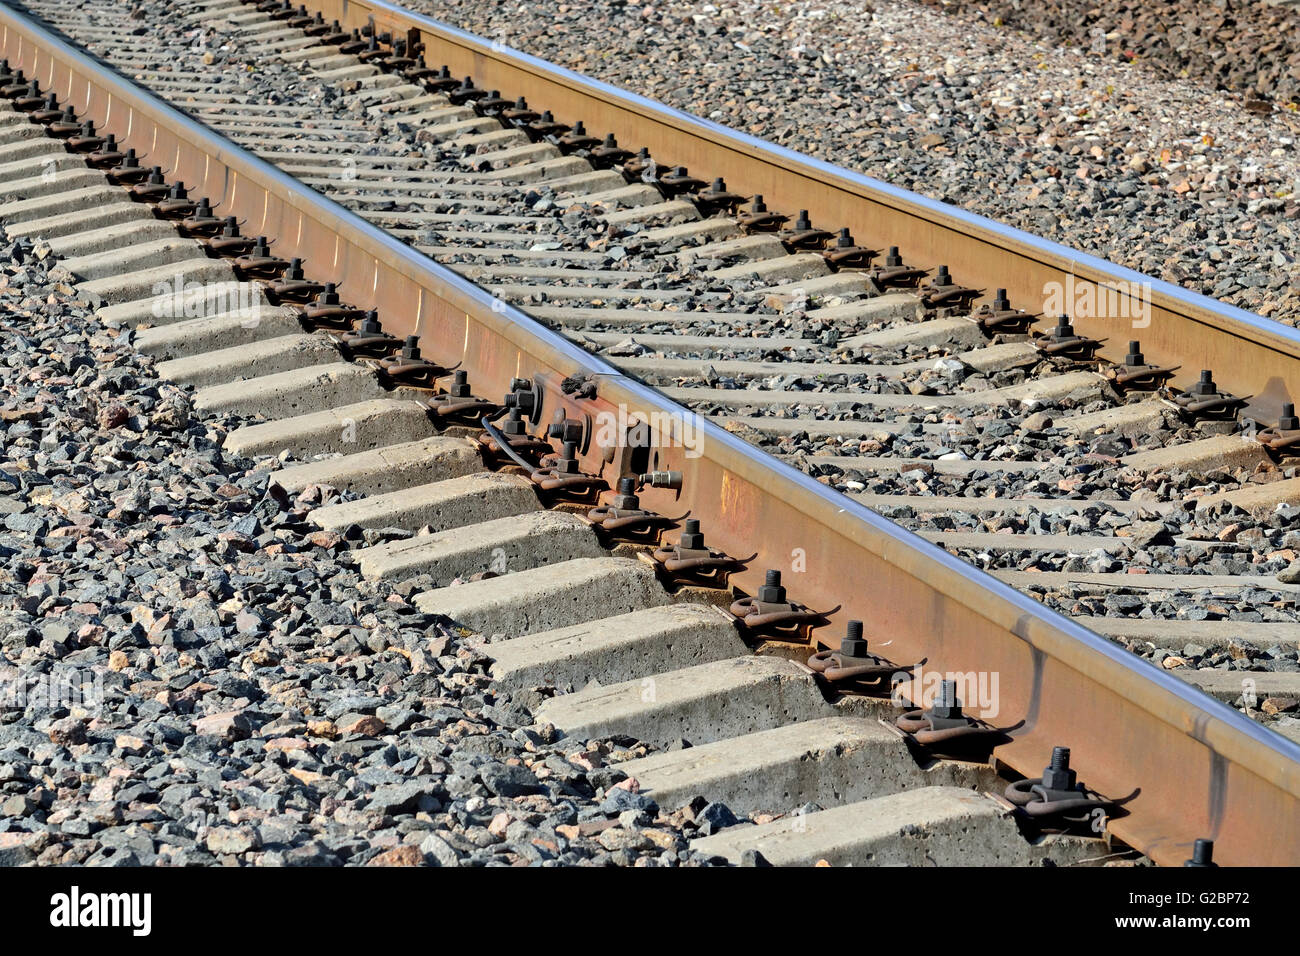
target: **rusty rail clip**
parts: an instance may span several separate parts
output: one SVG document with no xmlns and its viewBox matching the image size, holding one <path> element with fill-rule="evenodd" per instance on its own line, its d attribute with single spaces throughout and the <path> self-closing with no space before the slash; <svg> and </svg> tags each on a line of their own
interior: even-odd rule
<svg viewBox="0 0 1300 956">
<path fill-rule="evenodd" d="M 811 627 L 829 624 L 827 617 L 839 610 L 839 606 L 824 612 L 818 612 L 787 599 L 786 589 L 781 585 L 781 571 L 769 568 L 766 572 L 764 585 L 760 587 L 757 596 L 737 599 L 729 606 L 730 613 L 737 618 L 742 627 L 748 630 L 761 630 L 786 635 L 803 635 Z"/>
<path fill-rule="evenodd" d="M 306 278 L 302 268 L 302 259 L 294 257 L 278 280 L 268 286 L 266 291 L 274 304 L 289 303 L 307 303 L 315 296 L 325 290 L 325 284 Z"/>
<path fill-rule="evenodd" d="M 593 494 L 607 487 L 606 481 L 601 477 L 584 473 L 580 469 L 577 458 L 578 452 L 577 444 L 572 441 L 563 441 L 561 453 L 543 458 L 540 466 L 528 476 L 539 489 L 554 496 L 575 498 L 581 500 L 589 499 Z"/>
<path fill-rule="evenodd" d="M 358 328 L 345 331 L 335 339 L 336 346 L 345 358 L 352 360 L 362 356 L 369 357 L 380 357 L 388 355 L 400 347 L 400 342 L 395 336 L 383 331 L 376 310 L 368 310 Z"/>
<path fill-rule="evenodd" d="M 1218 391 L 1210 370 L 1201 370 L 1199 380 L 1186 390 L 1176 393 L 1167 388 L 1162 390 L 1161 395 L 1164 400 L 1176 408 L 1185 416 L 1193 419 L 1230 420 L 1235 417 L 1237 409 L 1245 403 L 1248 397 L 1240 397 Z"/>
<path fill-rule="evenodd" d="M 823 257 L 832 268 L 837 270 L 869 268 L 871 260 L 877 255 L 879 251 L 859 246 L 855 242 L 848 227 L 840 228 L 834 244 L 822 252 Z"/>
<path fill-rule="evenodd" d="M 544 139 L 560 137 L 571 128 L 568 124 L 556 121 L 550 110 L 544 110 L 539 118 L 527 124 L 524 130 L 531 140 L 536 141 Z"/>
<path fill-rule="evenodd" d="M 181 180 L 172 184 L 165 197 L 157 201 L 154 205 L 154 213 L 160 219 L 177 221 L 185 219 L 194 213 L 197 207 L 197 203 L 188 197 L 188 189 Z"/>
<path fill-rule="evenodd" d="M 548 441 L 528 433 L 521 409 L 516 405 L 508 405 L 507 416 L 500 426 L 489 432 L 486 428 L 478 437 L 478 442 L 489 455 L 496 456 L 505 455 L 505 449 L 497 438 L 498 434 L 508 447 L 518 454 L 538 455 L 554 451 Z"/>
<path fill-rule="evenodd" d="M 128 194 L 133 200 L 141 202 L 157 202 L 166 196 L 170 188 L 164 178 L 161 166 L 154 166 L 149 169 L 147 176 L 130 187 Z"/>
<path fill-rule="evenodd" d="M 453 372 L 452 383 L 446 393 L 433 396 L 425 402 L 427 410 L 444 427 L 454 424 L 470 425 L 485 417 L 499 414 L 502 407 L 496 403 L 472 394 L 466 370 L 458 369 Z"/>
<path fill-rule="evenodd" d="M 203 197 L 190 215 L 182 219 L 177 228 L 181 235 L 191 238 L 208 238 L 216 236 L 222 229 L 224 221 L 214 215 L 208 198 Z"/>
<path fill-rule="evenodd" d="M 886 680 L 896 673 L 911 673 L 915 665 L 899 666 L 868 652 L 868 643 L 863 634 L 863 621 L 850 619 L 847 623 L 846 635 L 842 640 L 838 650 L 828 649 L 816 652 L 808 658 L 807 665 L 829 682 L 836 684 L 852 682 L 857 685 L 855 689 L 876 692 L 889 690 L 891 685 Z"/>
<path fill-rule="evenodd" d="M 1027 332 L 1030 325 L 1041 316 L 1041 313 L 1029 313 L 1019 309 L 1012 309 L 1005 289 L 997 289 L 992 303 L 986 303 L 972 313 L 972 317 L 984 331 L 990 334 L 1001 332 L 1007 332 L 1015 334 Z"/>
<path fill-rule="evenodd" d="M 1284 403 L 1282 407 L 1282 413 L 1277 425 L 1259 430 L 1256 434 L 1257 441 L 1274 451 L 1279 451 L 1300 446 L 1300 418 L 1295 415 L 1295 407 L 1293 403 Z"/>
<path fill-rule="evenodd" d="M 707 218 L 719 212 L 734 213 L 738 206 L 749 198 L 742 194 L 729 190 L 723 178 L 716 178 L 711 185 L 699 190 L 691 197 L 703 216 Z"/>
<path fill-rule="evenodd" d="M 577 153 L 597 147 L 601 142 L 600 138 L 587 132 L 583 120 L 577 120 L 571 129 L 557 139 L 557 147 L 566 155 Z"/>
<path fill-rule="evenodd" d="M 449 66 L 444 64 L 435 75 L 424 80 L 424 87 L 432 93 L 444 92 L 457 86 L 459 81 L 451 74 Z"/>
<path fill-rule="evenodd" d="M 686 166 L 676 166 L 658 178 L 658 184 L 661 192 L 670 199 L 682 193 L 695 192 L 707 186 L 705 181 L 691 175 Z"/>
<path fill-rule="evenodd" d="M 95 169 L 105 169 L 115 166 L 123 166 L 129 155 L 120 151 L 115 135 L 109 133 L 98 148 L 89 152 L 85 155 L 84 160 L 89 167 Z M 129 158 L 134 159 L 133 152 Z"/>
<path fill-rule="evenodd" d="M 1069 767 L 1070 753 L 1069 747 L 1053 747 L 1051 761 L 1040 778 L 1029 778 L 1009 784 L 1005 792 L 1005 798 L 1032 819 L 1060 817 L 1072 822 L 1080 822 L 1089 819 L 1095 809 L 1107 810 L 1117 803 L 1088 790 L 1078 782 L 1076 772 Z"/>
<path fill-rule="evenodd" d="M 822 229 L 813 227 L 806 209 L 801 209 L 793 226 L 779 231 L 778 237 L 783 244 L 790 252 L 806 251 L 820 251 L 828 239 L 832 238 L 832 233 Z"/>
<path fill-rule="evenodd" d="M 610 504 L 595 507 L 588 512 L 587 517 L 608 539 L 640 543 L 650 543 L 656 540 L 664 528 L 675 525 L 688 516 L 689 512 L 676 518 L 670 518 L 642 508 L 636 492 L 637 482 L 634 477 L 626 476 L 619 479 L 617 491 Z"/>
<path fill-rule="evenodd" d="M 963 713 L 961 701 L 957 697 L 955 681 L 944 680 L 941 684 L 931 708 L 910 710 L 898 716 L 895 726 L 911 736 L 917 744 L 928 749 L 949 749 L 955 746 L 963 748 L 973 745 L 991 744 L 995 738 L 1005 738 L 1003 732 Z"/>
<path fill-rule="evenodd" d="M 301 324 L 310 331 L 317 328 L 338 329 L 349 329 L 354 321 L 364 316 L 364 310 L 353 306 L 342 304 L 335 283 L 326 283 L 324 288 L 311 303 L 303 307 L 300 314 Z"/>
<path fill-rule="evenodd" d="M 270 245 L 265 236 L 259 236 L 250 250 L 245 254 L 233 259 L 232 266 L 239 279 L 274 279 L 290 264 L 285 260 L 270 254 Z"/>
<path fill-rule="evenodd" d="M 724 587 L 728 576 L 731 572 L 742 569 L 756 557 L 757 553 L 745 559 L 738 559 L 706 547 L 699 520 L 689 517 L 685 522 L 682 534 L 677 544 L 656 549 L 652 556 L 655 563 L 663 569 L 670 581 L 680 583 L 690 583 L 714 587 Z"/>
<path fill-rule="evenodd" d="M 539 113 L 529 107 L 524 96 L 519 96 L 514 104 L 502 110 L 500 114 L 501 119 L 514 126 L 525 126 L 540 117 Z"/>
<path fill-rule="evenodd" d="M 608 133 L 601 144 L 589 151 L 587 159 L 596 169 L 606 169 L 626 162 L 632 158 L 634 154 L 630 151 L 621 147 L 613 133 Z"/>
<path fill-rule="evenodd" d="M 205 245 L 211 253 L 219 257 L 232 258 L 244 255 L 254 247 L 256 241 L 250 237 L 242 236 L 235 216 L 227 216 L 224 221 L 224 225 L 220 234 L 205 241 Z"/>
<path fill-rule="evenodd" d="M 1105 370 L 1105 375 L 1118 389 L 1156 390 L 1181 366 L 1163 367 L 1148 364 L 1141 350 L 1139 341 L 1129 341 L 1128 351 L 1123 364 L 1111 366 Z"/>
<path fill-rule="evenodd" d="M 1078 361 L 1087 361 L 1092 359 L 1096 350 L 1101 344 L 1100 340 L 1078 335 L 1066 315 L 1060 315 L 1056 325 L 1050 332 L 1037 336 L 1033 343 L 1036 349 L 1046 355 Z"/>
<path fill-rule="evenodd" d="M 890 246 L 882 265 L 870 270 L 869 276 L 880 288 L 915 288 L 926 274 L 927 270 L 914 268 L 904 265 L 897 246 Z"/>
<path fill-rule="evenodd" d="M 51 124 L 67 115 L 73 119 L 75 118 L 70 107 L 66 111 L 58 105 L 57 96 L 53 93 L 48 93 L 41 108 L 32 112 L 29 118 L 33 121 L 42 124 Z"/>
<path fill-rule="evenodd" d="M 761 194 L 755 194 L 752 199 L 749 210 L 740 213 L 737 220 L 742 231 L 746 233 L 763 232 L 776 232 L 790 218 L 785 215 L 771 211 L 767 207 Z"/>
<path fill-rule="evenodd" d="M 66 139 L 78 132 L 80 128 L 80 122 L 70 105 L 52 120 L 48 121 L 47 132 L 52 138 Z M 43 121 L 39 118 L 48 111 L 44 109 L 40 109 L 32 112 L 31 118 L 39 123 Z M 48 103 L 54 99 L 52 94 L 43 102 Z"/>
<path fill-rule="evenodd" d="M 384 357 L 377 364 L 381 386 L 390 389 L 400 385 L 422 388 L 433 388 L 435 380 L 452 372 L 454 368 L 447 368 L 422 358 L 419 343 L 419 336 L 414 334 L 407 337 L 403 346 L 397 354 Z"/>
<path fill-rule="evenodd" d="M 108 180 L 116 185 L 130 185 L 140 182 L 147 174 L 146 170 L 140 165 L 134 148 L 129 148 L 115 168 L 108 170 L 105 175 Z"/>
<path fill-rule="evenodd" d="M 88 120 L 81 124 L 79 132 L 65 140 L 65 147 L 71 152 L 88 154 L 103 147 L 107 142 L 106 138 L 97 134 L 94 124 Z"/>
<path fill-rule="evenodd" d="M 928 308 L 944 308 L 967 309 L 982 290 L 974 289 L 958 286 L 951 278 L 947 265 L 940 265 L 936 274 L 922 290 L 922 302 Z"/>
</svg>

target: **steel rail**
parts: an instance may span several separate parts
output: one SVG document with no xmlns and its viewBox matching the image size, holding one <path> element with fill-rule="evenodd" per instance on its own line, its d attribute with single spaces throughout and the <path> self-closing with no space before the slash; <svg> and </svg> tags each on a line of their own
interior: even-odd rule
<svg viewBox="0 0 1300 956">
<path fill-rule="evenodd" d="M 373 23 L 377 33 L 420 38 L 429 66 L 449 65 L 456 76 L 471 75 L 482 89 L 500 89 L 507 97 L 526 92 L 531 102 L 569 123 L 580 118 L 593 133 L 614 132 L 625 147 L 648 145 L 661 165 L 684 165 L 703 178 L 724 175 L 731 189 L 744 194 L 763 194 L 769 207 L 789 213 L 805 207 L 816 225 L 830 229 L 848 225 L 860 245 L 876 248 L 899 244 L 907 264 L 929 268 L 946 263 L 959 285 L 1005 287 L 1013 305 L 1033 313 L 1043 310 L 1049 284 L 1055 283 L 1072 302 L 1106 302 L 1094 316 L 1074 307 L 1067 308 L 1079 333 L 1105 341 L 1097 355 L 1122 364 L 1129 340 L 1138 338 L 1149 363 L 1180 367 L 1172 383 L 1185 387 L 1196 380 L 1201 369 L 1212 369 L 1219 390 L 1250 398 L 1242 414 L 1274 425 L 1284 402 L 1300 402 L 1300 331 L 1138 272 L 844 168 L 809 157 L 590 78 L 382 0 L 317 0 L 308 7 L 352 30 Z"/>
<path fill-rule="evenodd" d="M 1216 839 L 1216 859 L 1225 864 L 1300 864 L 1300 748 L 1184 683 L 687 411 L 176 110 L 12 9 L 0 4 L 0 54 L 80 113 L 216 204 L 247 221 L 246 233 L 274 236 L 279 254 L 302 256 L 315 279 L 343 282 L 348 299 L 379 310 L 392 333 L 418 332 L 427 355 L 463 362 L 478 395 L 499 395 L 516 375 L 534 378 L 546 395 L 546 412 L 638 418 L 651 426 L 654 468 L 680 470 L 685 478 L 680 494 L 647 488 L 643 505 L 668 514 L 688 509 L 703 518 L 710 545 L 733 554 L 760 554 L 734 582 L 753 594 L 766 567 L 784 568 L 800 553 L 807 572 L 787 577 L 792 597 L 812 606 L 845 605 L 834 621 L 863 618 L 881 650 L 900 662 L 926 657 L 945 672 L 990 672 L 999 678 L 999 725 L 1023 724 L 996 754 L 1004 764 L 1028 776 L 1037 776 L 1055 745 L 1069 745 L 1082 780 L 1108 797 L 1133 797 L 1109 824 L 1112 833 L 1166 865 L 1182 862 L 1197 837 Z M 625 469 L 628 449 L 618 449 L 611 469 L 598 442 L 581 459 L 586 471 Z M 595 401 L 566 396 L 561 383 L 566 376 L 588 376 L 598 388 Z M 696 430 L 689 448 L 682 440 L 684 427 Z"/>
</svg>

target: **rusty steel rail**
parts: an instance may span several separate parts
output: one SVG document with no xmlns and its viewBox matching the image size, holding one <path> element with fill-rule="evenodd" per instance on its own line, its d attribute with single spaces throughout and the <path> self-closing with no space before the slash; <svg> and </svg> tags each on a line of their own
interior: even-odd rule
<svg viewBox="0 0 1300 956">
<path fill-rule="evenodd" d="M 981 288 L 991 300 L 994 286 L 1006 288 L 1011 304 L 1032 313 L 1041 311 L 1049 282 L 1106 305 L 1100 315 L 1071 315 L 1078 333 L 1103 341 L 1098 357 L 1122 364 L 1129 339 L 1139 339 L 1150 364 L 1181 367 L 1169 381 L 1182 388 L 1196 381 L 1200 369 L 1212 369 L 1220 390 L 1249 399 L 1241 413 L 1265 425 L 1275 424 L 1285 402 L 1300 404 L 1300 331 L 1160 280 L 832 164 L 826 163 L 608 85 L 381 0 L 316 0 L 308 7 L 352 30 L 373 24 L 375 31 L 420 40 L 429 66 L 450 65 L 454 76 L 472 76 L 478 86 L 512 96 L 522 93 L 566 123 L 581 119 L 593 133 L 613 132 L 624 146 L 648 145 L 660 165 L 685 165 L 702 178 L 725 176 L 730 188 L 745 195 L 763 194 L 770 209 L 808 209 L 813 222 L 828 230 L 848 226 L 861 245 L 878 248 L 899 244 L 907 264 L 928 268 L 947 263 L 957 284 Z M 1135 327 L 1131 319 L 1146 303 L 1151 308 Z"/>
<path fill-rule="evenodd" d="M 807 571 L 787 578 L 792 598 L 817 608 L 842 605 L 831 626 L 856 617 L 868 622 L 869 634 L 888 635 L 895 660 L 928 658 L 932 667 L 949 672 L 997 672 L 1001 725 L 1022 724 L 996 753 L 1003 764 L 1036 777 L 1056 744 L 1070 746 L 1081 780 L 1110 798 L 1132 797 L 1109 825 L 1114 834 L 1164 864 L 1180 864 L 1197 838 L 1216 839 L 1216 859 L 1225 864 L 1296 865 L 1300 858 L 1300 748 L 1173 677 L 671 402 L 326 198 L 167 105 L 15 11 L 0 4 L 0 54 L 99 127 L 220 206 L 221 213 L 247 219 L 249 233 L 274 236 L 278 254 L 303 257 L 314 279 L 342 282 L 349 300 L 381 310 L 386 330 L 399 334 L 418 332 L 424 352 L 442 362 L 462 361 L 477 395 L 499 396 L 514 376 L 533 379 L 545 395 L 545 417 L 611 415 L 648 422 L 653 441 L 649 467 L 682 471 L 682 491 L 646 489 L 643 506 L 665 513 L 691 512 L 702 519 L 710 546 L 737 555 L 759 554 L 733 581 L 752 595 L 768 567 L 786 568 L 794 553 L 804 553 Z M 582 457 L 583 469 L 613 478 L 629 471 L 631 449 L 594 444 Z M 574 398 L 563 391 L 562 380 L 582 376 L 596 385 L 596 399 Z M 367 11 L 397 15 L 368 0 L 343 10 L 353 18 Z M 698 431 L 689 449 L 672 432 L 688 426 Z"/>
</svg>

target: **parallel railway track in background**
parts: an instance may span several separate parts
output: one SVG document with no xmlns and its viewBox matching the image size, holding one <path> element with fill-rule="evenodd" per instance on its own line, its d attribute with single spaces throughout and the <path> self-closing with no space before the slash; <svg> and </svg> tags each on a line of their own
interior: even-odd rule
<svg viewBox="0 0 1300 956">
<path fill-rule="evenodd" d="M 275 477 L 288 490 L 331 484 L 354 496 L 312 514 L 323 529 L 431 527 L 433 533 L 371 545 L 357 555 L 367 575 L 433 579 L 416 603 L 487 637 L 500 681 L 602 685 L 555 696 L 538 715 L 576 738 L 628 733 L 662 746 L 681 736 L 700 746 L 651 756 L 627 771 L 668 801 L 708 785 L 745 812 L 782 811 L 807 799 L 835 809 L 712 836 L 705 848 L 733 858 L 754 847 L 778 862 L 910 859 L 895 845 L 898 819 L 957 833 L 948 863 L 1104 858 L 1109 850 L 1080 841 L 1032 847 L 1016 835 L 1007 806 L 970 792 L 1004 786 L 981 765 L 941 760 L 924 773 L 908 755 L 948 727 L 942 708 L 897 733 L 888 701 L 838 694 L 869 661 L 854 644 L 818 679 L 802 662 L 820 645 L 836 651 L 852 619 L 896 671 L 997 675 L 997 769 L 1036 778 L 1062 745 L 1091 791 L 1117 801 L 1072 809 L 1103 809 L 1110 834 L 1162 864 L 1187 860 L 1197 839 L 1214 839 L 1222 863 L 1295 863 L 1300 749 L 1124 649 L 1117 640 L 1234 645 L 1249 664 L 1265 646 L 1295 644 L 1297 584 L 1277 580 L 1300 486 L 1287 461 L 1288 404 L 1300 391 L 1300 337 L 1294 330 L 609 88 L 376 0 L 282 8 L 217 0 L 175 7 L 203 40 L 178 57 L 114 4 L 29 3 L 26 8 L 123 75 L 119 76 L 19 13 L 0 7 L 0 48 L 11 74 L 0 119 L 0 217 L 9 233 L 47 241 L 107 322 L 131 328 L 164 377 L 194 385 L 197 410 L 234 420 L 227 448 L 293 458 Z M 1116 555 L 1149 554 L 1141 587 L 1176 604 L 1255 603 L 1254 620 L 1188 621 L 1098 615 L 1096 594 L 1135 590 Z M 45 126 L 115 140 L 185 190 L 126 193 L 144 173 L 106 178 L 13 107 L 52 94 Z M 158 288 L 179 275 L 223 295 L 237 279 L 254 309 L 187 316 L 183 291 L 160 316 Z M 272 104 L 208 65 L 222 49 L 275 67 L 294 90 Z M 1118 289 L 1066 329 L 1035 313 L 1051 285 Z M 1288 672 L 1220 670 L 1198 680 L 1230 701 L 1243 679 L 1286 682 Z M 591 524 L 591 505 L 649 511 L 626 522 L 637 542 Z M 229 215 L 241 224 L 223 248 L 252 258 L 222 257 L 211 229 Z M 485 413 L 517 439 L 517 463 L 478 420 Z M 1218 518 L 1253 515 L 1252 533 L 1219 539 Z M 916 679 L 899 693 L 932 708 L 936 686 Z M 721 572 L 722 589 L 682 576 L 690 563 Z M 322 282 L 338 283 L 344 310 L 313 298 Z M 1178 539 L 1160 522 L 1185 515 L 1192 532 Z M 1096 551 L 1103 559 L 1084 572 L 1067 557 Z M 383 325 L 367 335 L 360 314 L 372 308 Z M 709 556 L 680 518 L 698 519 Z M 1251 422 L 1276 449 L 1238 433 Z M 751 784 L 771 777 L 780 801 Z M 271 252 L 238 243 L 264 234 Z M 415 50 L 430 69 L 396 59 Z M 999 581 L 959 557 L 998 568 Z"/>
</svg>

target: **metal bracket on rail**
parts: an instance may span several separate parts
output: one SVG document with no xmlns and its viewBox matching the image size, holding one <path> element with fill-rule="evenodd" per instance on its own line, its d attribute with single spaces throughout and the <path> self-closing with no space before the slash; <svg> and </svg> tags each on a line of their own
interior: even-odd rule
<svg viewBox="0 0 1300 956">
<path fill-rule="evenodd" d="M 674 526 L 688 516 L 689 512 L 676 518 L 671 518 L 642 508 L 637 493 L 637 478 L 626 476 L 619 479 L 617 491 L 609 504 L 595 507 L 587 513 L 587 517 L 594 525 L 598 534 L 606 543 L 625 542 L 640 544 L 654 544 L 665 528 Z"/>
<path fill-rule="evenodd" d="M 179 222 L 177 227 L 180 234 L 188 238 L 203 239 L 213 238 L 221 232 L 224 224 L 223 220 L 215 215 L 208 197 L 202 197 L 193 211 Z"/>
<path fill-rule="evenodd" d="M 265 236 L 259 236 L 250 250 L 245 254 L 234 259 L 231 266 L 240 280 L 255 279 L 273 279 L 279 276 L 289 265 L 288 261 L 270 254 L 270 245 Z"/>
<path fill-rule="evenodd" d="M 351 329 L 355 321 L 364 317 L 365 311 L 361 309 L 341 302 L 335 283 L 327 283 L 310 304 L 304 305 L 300 312 L 300 324 L 310 332 L 317 329 L 338 330 L 346 330 Z"/>
<path fill-rule="evenodd" d="M 1296 416 L 1294 403 L 1285 403 L 1282 407 L 1282 413 L 1277 425 L 1259 430 L 1256 434 L 1256 440 L 1272 451 L 1283 451 L 1300 447 L 1300 417 Z"/>
<path fill-rule="evenodd" d="M 892 686 L 890 680 L 894 674 L 910 674 L 916 665 L 898 665 L 869 652 L 862 620 L 849 620 L 838 650 L 830 649 L 815 652 L 806 660 L 809 667 L 838 689 L 850 689 L 868 693 L 888 692 Z"/>
<path fill-rule="evenodd" d="M 792 227 L 778 231 L 778 237 L 788 251 L 792 253 L 806 251 L 820 251 L 827 240 L 833 237 L 827 230 L 813 227 L 806 209 L 801 209 Z"/>
<path fill-rule="evenodd" d="M 835 270 L 868 269 L 873 258 L 878 255 L 878 251 L 859 246 L 855 242 L 848 227 L 840 229 L 833 245 L 822 251 L 822 256 L 830 267 Z"/>
<path fill-rule="evenodd" d="M 549 442 L 542 438 L 529 434 L 520 407 L 509 407 L 506 417 L 499 426 L 491 431 L 485 429 L 477 438 L 479 444 L 486 454 L 495 458 L 515 458 L 506 454 L 502 446 L 502 442 L 517 454 L 535 457 L 554 450 Z"/>
<path fill-rule="evenodd" d="M 1140 341 L 1129 341 L 1128 350 L 1123 364 L 1111 366 L 1105 370 L 1105 375 L 1119 390 L 1156 390 L 1181 366 L 1164 367 L 1148 364 L 1141 350 Z"/>
<path fill-rule="evenodd" d="M 1007 740 L 1005 733 L 963 713 L 961 701 L 957 697 L 956 682 L 945 680 L 941 684 L 930 708 L 910 710 L 897 717 L 894 725 L 922 747 L 936 753 L 968 752 L 989 749 Z"/>
<path fill-rule="evenodd" d="M 826 611 L 816 611 L 788 599 L 785 588 L 781 584 L 781 571 L 769 568 L 765 576 L 765 582 L 755 597 L 738 598 L 730 606 L 730 612 L 744 629 L 751 632 L 760 632 L 791 640 L 807 640 L 810 628 L 829 624 L 828 617 L 839 610 L 839 606 Z"/>
<path fill-rule="evenodd" d="M 968 309 L 973 301 L 983 290 L 961 287 L 953 281 L 946 265 L 940 265 L 936 274 L 921 290 L 923 304 L 928 308 Z"/>
<path fill-rule="evenodd" d="M 436 380 L 453 372 L 456 367 L 448 368 L 422 358 L 419 342 L 419 335 L 408 335 L 399 353 L 381 358 L 376 365 L 381 386 L 390 389 L 402 386 L 426 389 L 432 389 Z"/>
<path fill-rule="evenodd" d="M 335 343 L 341 354 L 349 360 L 365 357 L 377 358 L 389 355 L 401 346 L 401 342 L 394 336 L 383 330 L 376 310 L 368 310 L 360 323 L 355 329 L 345 331 L 335 337 Z"/>
<path fill-rule="evenodd" d="M 254 247 L 255 241 L 252 237 L 242 236 L 236 216 L 229 216 L 225 218 L 223 226 L 219 234 L 206 240 L 204 244 L 212 255 L 223 258 L 236 258 L 247 254 Z"/>
<path fill-rule="evenodd" d="M 562 452 L 544 457 L 539 467 L 530 474 L 530 478 L 537 487 L 553 499 L 563 499 L 573 501 L 587 501 L 592 499 L 608 486 L 606 480 L 597 475 L 590 475 L 581 471 L 578 459 L 579 450 L 575 441 L 562 441 Z"/>
<path fill-rule="evenodd" d="M 1006 799 L 1032 820 L 1080 823 L 1095 819 L 1096 811 L 1101 810 L 1103 815 L 1116 805 L 1116 801 L 1109 800 L 1088 789 L 1078 782 L 1076 772 L 1070 768 L 1070 751 L 1068 747 L 1053 747 L 1051 760 L 1042 777 L 1026 779 L 1009 784 L 1005 792 Z"/>
<path fill-rule="evenodd" d="M 757 194 L 752 197 L 749 209 L 740 213 L 737 220 L 742 232 L 747 234 L 777 232 L 789 218 L 788 216 L 769 210 L 761 194 Z"/>
<path fill-rule="evenodd" d="M 1029 313 L 1020 309 L 1012 308 L 1005 289 L 997 289 L 992 303 L 986 303 L 974 311 L 971 316 L 988 335 L 1000 333 L 1021 334 L 1028 332 L 1029 326 L 1041 317 L 1041 313 Z"/>
<path fill-rule="evenodd" d="M 897 246 L 890 246 L 882 264 L 870 270 L 868 274 L 874 283 L 882 289 L 889 288 L 915 288 L 928 271 L 904 265 Z"/>
<path fill-rule="evenodd" d="M 706 546 L 699 519 L 689 518 L 685 520 L 683 531 L 677 544 L 668 544 L 655 550 L 652 556 L 653 561 L 666 583 L 676 585 L 690 585 L 715 588 L 725 588 L 730 573 L 743 569 L 758 553 L 743 559 L 734 558 L 724 552 L 712 550 Z"/>
<path fill-rule="evenodd" d="M 1240 397 L 1218 390 L 1210 370 L 1201 370 L 1199 380 L 1185 391 L 1175 392 L 1168 388 L 1162 389 L 1161 397 L 1185 417 L 1192 420 L 1205 420 L 1228 421 L 1235 418 L 1237 411 L 1250 396 Z"/>
<path fill-rule="evenodd" d="M 1032 344 L 1045 355 L 1076 361 L 1091 361 L 1103 341 L 1076 334 L 1068 316 L 1060 314 L 1056 326 L 1046 333 L 1037 336 Z"/>
<path fill-rule="evenodd" d="M 697 190 L 691 198 L 703 217 L 708 218 L 720 212 L 734 214 L 741 203 L 745 202 L 748 198 L 742 194 L 729 190 L 724 179 L 718 176 L 711 185 Z"/>
<path fill-rule="evenodd" d="M 457 368 L 452 374 L 452 382 L 445 394 L 439 394 L 424 400 L 427 410 L 437 424 L 443 427 L 454 425 L 473 425 L 482 419 L 500 414 L 503 406 L 492 401 L 472 394 L 466 370 Z"/>
</svg>

